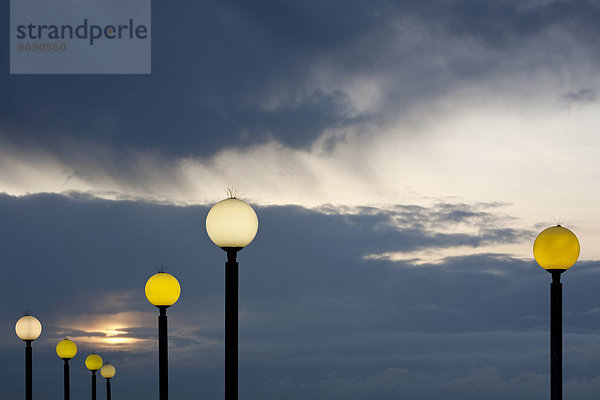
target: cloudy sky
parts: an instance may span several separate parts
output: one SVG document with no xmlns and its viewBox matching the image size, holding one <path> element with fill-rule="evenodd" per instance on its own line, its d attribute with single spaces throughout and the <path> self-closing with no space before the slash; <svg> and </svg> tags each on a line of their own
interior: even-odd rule
<svg viewBox="0 0 600 400">
<path fill-rule="evenodd" d="M 139 400 L 158 397 L 156 311 L 144 298 L 144 284 L 162 263 L 182 284 L 182 296 L 169 311 L 170 347 L 170 391 L 172 399 L 223 398 L 224 253 L 211 243 L 203 226 L 208 209 L 232 187 L 257 210 L 260 230 L 254 242 L 240 253 L 240 399 L 382 400 L 404 398 L 417 400 L 544 399 L 549 397 L 548 275 L 532 260 L 531 247 L 537 232 L 560 221 L 578 235 L 582 248 L 580 260 L 564 277 L 564 356 L 565 396 L 582 400 L 597 399 L 600 388 L 600 254 L 599 163 L 600 133 L 600 5 L 582 1 L 385 1 L 381 0 L 263 1 L 157 0 L 152 2 L 152 75 L 9 75 L 9 32 L 0 40 L 0 266 L 3 280 L 0 338 L 2 399 L 23 398 L 23 343 L 14 335 L 14 324 L 26 308 L 40 319 L 45 331 L 34 343 L 34 396 L 38 399 L 62 399 L 62 361 L 53 353 L 56 342 L 67 336 L 79 345 L 79 354 L 71 361 L 73 397 L 88 396 L 89 374 L 82 364 L 87 353 L 97 352 L 117 367 L 112 389 L 116 398 Z M 9 24 L 9 4 L 3 1 L 0 12 L 4 26 Z"/>
</svg>

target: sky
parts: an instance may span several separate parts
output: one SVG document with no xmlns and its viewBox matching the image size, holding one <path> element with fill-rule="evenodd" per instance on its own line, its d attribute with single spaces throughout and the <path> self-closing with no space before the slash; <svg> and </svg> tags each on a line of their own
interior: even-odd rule
<svg viewBox="0 0 600 400">
<path fill-rule="evenodd" d="M 466 1 L 303 0 L 271 1 L 153 0 L 152 5 L 152 73 L 148 75 L 10 75 L 8 32 L 0 39 L 0 267 L 4 308 L 0 312 L 0 384 L 3 400 L 24 398 L 23 344 L 14 334 L 14 323 L 27 309 L 41 321 L 44 333 L 34 343 L 34 398 L 42 400 L 62 397 L 62 362 L 53 352 L 57 342 L 66 337 L 76 342 L 80 350 L 71 363 L 72 397 L 88 396 L 90 374 L 84 367 L 84 356 L 96 352 L 117 368 L 111 385 L 114 398 L 137 400 L 158 398 L 157 311 L 144 297 L 144 283 L 162 265 L 181 282 L 182 295 L 169 310 L 169 381 L 171 399 L 223 399 L 224 370 L 224 253 L 210 241 L 204 227 L 207 211 L 233 187 L 258 213 L 259 228 L 256 240 L 240 252 L 239 379 L 241 399 L 384 400 L 402 398 L 417 400 L 544 399 L 549 397 L 549 275 L 534 262 L 531 247 L 540 230 L 559 223 L 578 234 L 582 256 L 564 276 L 564 392 L 570 398 L 595 400 L 600 389 L 600 247 L 599 177 L 600 119 L 600 4 L 582 1 Z M 9 4 L 1 3 L 0 18 L 9 25 Z"/>
</svg>

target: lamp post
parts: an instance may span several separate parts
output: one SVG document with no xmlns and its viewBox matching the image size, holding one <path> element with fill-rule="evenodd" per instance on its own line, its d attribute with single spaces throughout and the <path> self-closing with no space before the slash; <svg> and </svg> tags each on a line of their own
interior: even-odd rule
<svg viewBox="0 0 600 400">
<path fill-rule="evenodd" d="M 115 367 L 111 364 L 107 364 L 109 363 L 103 365 L 100 371 L 101 375 L 106 379 L 106 386 L 107 400 L 111 400 L 111 392 L 110 379 L 114 377 L 116 372 L 116 371 Z"/>
<path fill-rule="evenodd" d="M 551 400 L 562 400 L 562 301 L 562 284 L 560 280 L 561 274 L 574 265 L 580 254 L 580 244 L 574 233 L 563 227 L 558 225 L 543 230 L 537 237 L 533 246 L 533 252 L 537 263 L 552 275 L 550 302 L 550 321 L 551 383 Z"/>
<path fill-rule="evenodd" d="M 100 370 L 103 364 L 103 360 L 99 355 L 95 354 L 91 354 L 86 358 L 85 363 L 86 367 L 92 372 L 91 380 L 92 390 L 91 394 L 92 394 L 91 400 L 96 400 L 96 371 Z"/>
<path fill-rule="evenodd" d="M 250 205 L 236 198 L 232 197 L 219 202 L 210 209 L 206 219 L 206 230 L 211 240 L 227 253 L 227 260 L 225 264 L 225 400 L 237 400 L 238 396 L 238 272 L 237 253 L 253 241 L 258 229 L 258 217 Z"/>
<path fill-rule="evenodd" d="M 18 337 L 26 343 L 25 353 L 26 373 L 26 400 L 32 400 L 32 348 L 31 346 L 32 342 L 40 336 L 42 331 L 42 327 L 40 321 L 36 318 L 30 315 L 25 315 L 16 322 L 15 331 Z"/>
<path fill-rule="evenodd" d="M 56 352 L 59 357 L 64 360 L 64 400 L 70 400 L 70 384 L 69 379 L 70 374 L 69 369 L 69 360 L 75 356 L 77 352 L 77 347 L 75 343 L 68 339 L 64 339 L 57 344 L 56 348 Z"/>
<path fill-rule="evenodd" d="M 169 274 L 164 272 L 159 272 L 148 279 L 145 288 L 145 293 L 148 301 L 159 309 L 158 324 L 159 348 L 159 400 L 168 400 L 168 345 L 166 309 L 177 301 L 180 296 L 181 289 L 179 283 L 176 278 Z"/>
</svg>

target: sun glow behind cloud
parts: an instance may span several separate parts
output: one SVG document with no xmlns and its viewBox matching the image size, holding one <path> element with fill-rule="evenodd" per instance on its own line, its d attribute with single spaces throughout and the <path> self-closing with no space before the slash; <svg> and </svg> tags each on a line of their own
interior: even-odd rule
<svg viewBox="0 0 600 400">
<path fill-rule="evenodd" d="M 155 344 L 155 340 L 151 339 L 143 339 L 127 336 L 130 334 L 126 329 L 121 327 L 122 331 L 117 331 L 113 329 L 106 329 L 102 331 L 87 330 L 83 330 L 84 334 L 71 336 L 69 338 L 77 343 L 82 343 L 87 345 L 104 349 L 110 349 L 124 351 L 138 351 L 140 348 L 147 349 Z"/>
<path fill-rule="evenodd" d="M 106 161 L 111 159 L 110 149 L 104 147 L 77 159 L 50 154 L 39 148 L 18 149 L 8 144 L 2 146 L 2 171 L 0 190 L 12 195 L 45 192 L 61 193 L 69 191 L 90 192 L 102 198 L 137 198 L 186 204 L 201 204 L 221 198 L 225 183 L 239 187 L 255 201 L 265 204 L 296 204 L 313 207 L 326 203 L 344 205 L 382 204 L 407 200 L 439 199 L 455 197 L 488 201 L 508 196 L 508 201 L 525 194 L 551 194 L 548 200 L 572 198 L 570 193 L 582 185 L 582 179 L 596 177 L 594 150 L 600 143 L 594 129 L 597 125 L 600 105 L 596 104 L 575 110 L 560 110 L 547 104 L 516 111 L 501 104 L 476 105 L 477 100 L 465 95 L 465 100 L 453 94 L 455 105 L 431 104 L 404 115 L 402 121 L 379 128 L 371 127 L 368 132 L 346 129 L 342 132 L 331 132 L 332 137 L 343 134 L 345 138 L 328 151 L 319 141 L 309 150 L 292 149 L 273 142 L 245 149 L 226 149 L 207 159 L 183 158 L 167 165 L 160 156 L 133 152 L 129 169 L 118 175 Z"/>
<path fill-rule="evenodd" d="M 103 349 L 110 349 L 122 351 L 136 351 L 152 349 L 156 341 L 152 338 L 141 337 L 135 331 L 145 327 L 147 320 L 154 320 L 154 318 L 150 319 L 149 313 L 129 311 L 122 311 L 112 314 L 101 314 L 93 312 L 88 314 L 71 317 L 64 317 L 59 322 L 60 331 L 57 333 L 61 336 L 65 336 L 79 344 L 79 343 Z M 107 301 L 111 302 L 110 295 Z"/>
<path fill-rule="evenodd" d="M 95 300 L 88 312 L 63 316 L 57 321 L 53 336 L 45 339 L 52 343 L 63 338 L 71 339 L 78 345 L 91 351 L 151 354 L 156 351 L 157 342 L 156 309 L 147 303 L 145 299 L 140 303 L 140 296 L 145 296 L 138 290 L 124 290 L 96 296 Z M 211 332 L 222 327 L 222 315 L 196 311 L 191 315 L 186 315 L 184 319 L 180 311 L 169 317 L 170 358 L 182 365 L 197 362 L 197 352 L 202 352 L 207 359 L 202 362 L 209 366 L 221 360 L 222 337 L 215 338 L 211 333 L 205 336 L 198 333 L 199 329 L 205 329 Z"/>
<path fill-rule="evenodd" d="M 273 142 L 242 149 L 224 149 L 209 158 L 186 157 L 166 164 L 160 155 L 132 152 L 128 170 L 121 171 L 112 164 L 110 148 L 93 148 L 88 144 L 81 147 L 83 155 L 71 158 L 49 153 L 42 149 L 16 149 L 7 143 L 2 147 L 0 190 L 12 195 L 23 195 L 31 193 L 77 191 L 108 199 L 133 199 L 180 204 L 206 204 L 223 198 L 225 186 L 238 186 L 249 201 L 260 204 L 295 204 L 307 207 L 372 205 L 384 208 L 392 204 L 430 205 L 441 201 L 510 203 L 505 212 L 518 218 L 520 226 L 530 228 L 541 221 L 551 224 L 553 217 L 567 216 L 567 224 L 589 239 L 600 239 L 600 213 L 595 206 L 600 194 L 600 189 L 588 183 L 600 180 L 600 170 L 595 151 L 600 145 L 596 129 L 600 122 L 600 103 L 594 102 L 580 106 L 566 106 L 560 102 L 560 87 L 533 94 L 518 90 L 490 94 L 496 86 L 458 90 L 431 103 L 414 106 L 395 121 L 386 125 L 327 131 L 328 140 L 317 140 L 310 149 L 293 149 Z M 600 257 L 600 250 L 596 252 L 583 245 L 582 257 Z"/>
</svg>

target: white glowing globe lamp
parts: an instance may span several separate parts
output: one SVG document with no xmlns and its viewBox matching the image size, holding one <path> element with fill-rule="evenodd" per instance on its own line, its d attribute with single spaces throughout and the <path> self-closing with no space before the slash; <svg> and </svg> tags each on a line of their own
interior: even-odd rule
<svg viewBox="0 0 600 400">
<path fill-rule="evenodd" d="M 258 228 L 258 219 L 256 214 L 252 207 L 245 202 L 235 198 L 229 198 L 219 202 L 212 207 L 209 212 L 206 219 L 206 230 L 211 240 L 218 246 L 222 248 L 242 248 L 250 244 L 256 235 Z"/>
<path fill-rule="evenodd" d="M 115 367 L 111 364 L 105 364 L 101 367 L 100 372 L 103 378 L 109 379 L 114 377 L 116 373 L 116 371 Z"/>
<path fill-rule="evenodd" d="M 21 340 L 26 341 L 32 341 L 36 339 L 40 336 L 42 331 L 42 327 L 40 321 L 36 318 L 32 316 L 28 315 L 24 316 L 18 320 L 15 326 L 15 331 L 17 335 Z"/>
</svg>

